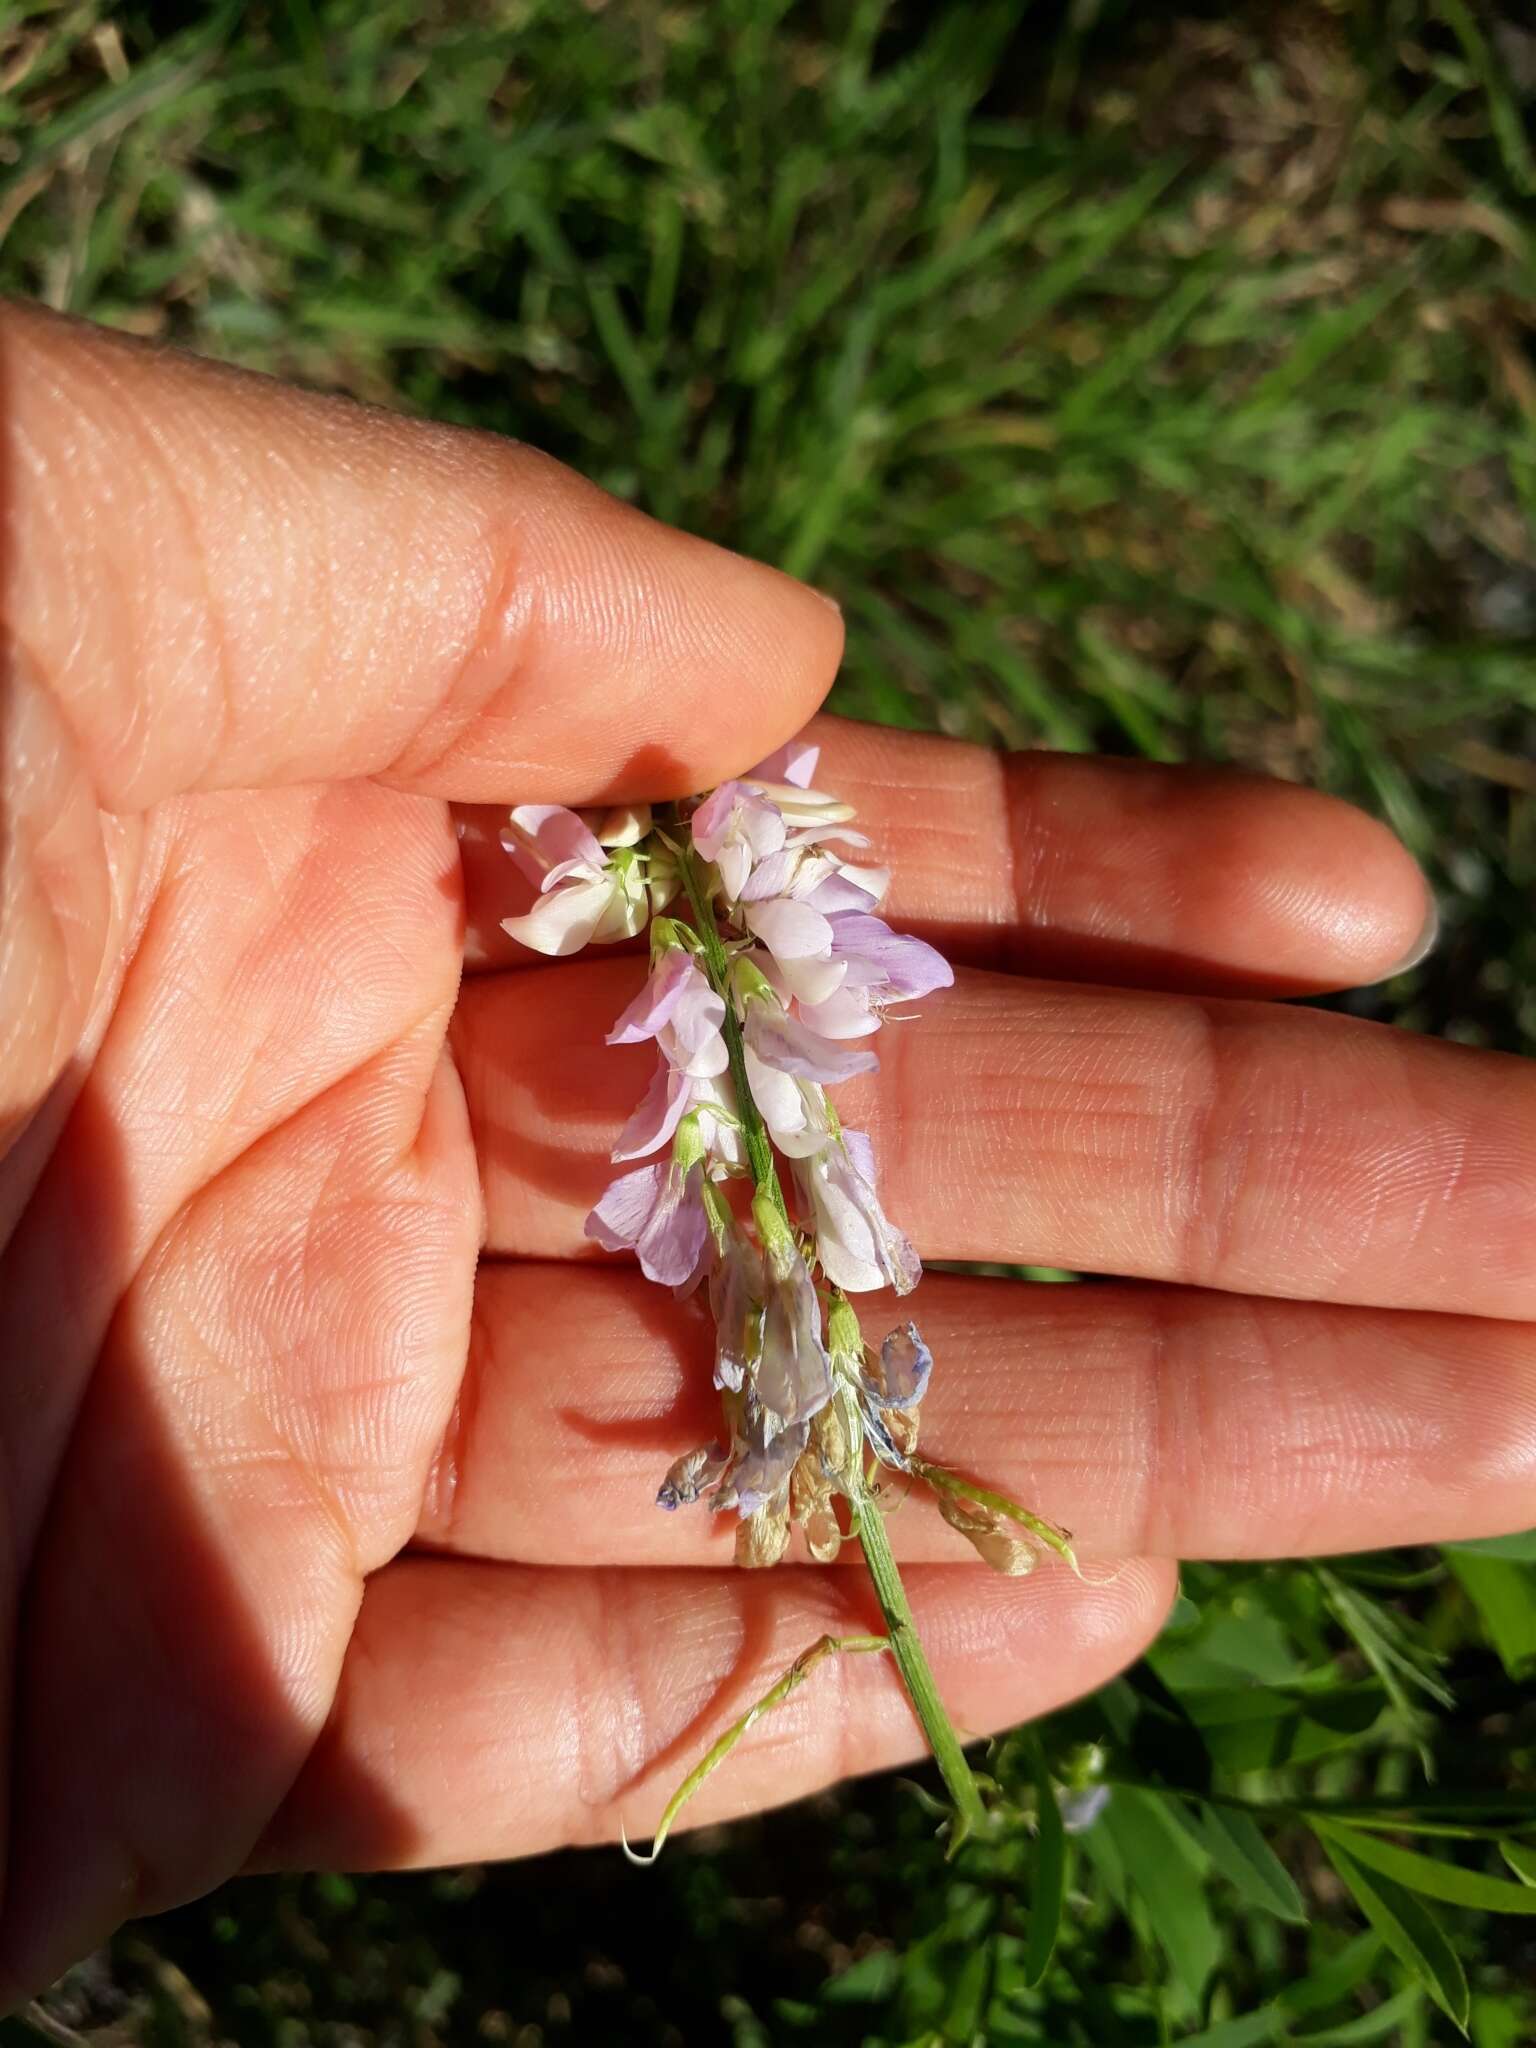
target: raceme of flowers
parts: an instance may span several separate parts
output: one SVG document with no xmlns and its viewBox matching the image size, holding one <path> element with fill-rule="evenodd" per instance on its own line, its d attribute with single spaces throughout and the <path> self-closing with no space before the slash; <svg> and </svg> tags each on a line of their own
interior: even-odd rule
<svg viewBox="0 0 1536 2048">
<path fill-rule="evenodd" d="M 878 914 L 890 873 L 859 862 L 869 843 L 853 826 L 854 810 L 812 786 L 820 750 L 800 740 L 694 803 L 590 813 L 537 804 L 512 810 L 503 844 L 540 893 L 529 913 L 503 921 L 510 936 L 550 956 L 651 931 L 649 974 L 608 1035 L 610 1044 L 655 1044 L 654 1076 L 612 1150 L 621 1170 L 588 1217 L 587 1234 L 608 1251 L 633 1251 L 647 1277 L 684 1295 L 704 1289 L 715 1326 L 715 1373 L 723 1417 L 718 1438 L 677 1458 L 656 1496 L 665 1510 L 707 1504 L 738 1518 L 737 1561 L 753 1567 L 777 1563 L 799 1524 L 812 1557 L 829 1561 L 879 1506 L 892 1472 L 928 1482 L 944 1516 L 995 1569 L 1016 1575 L 1033 1567 L 1039 1543 L 1071 1559 L 1065 1534 L 1002 1496 L 918 1457 L 919 1410 L 934 1363 L 915 1322 L 904 1322 L 875 1347 L 866 1343 L 850 1297 L 881 1288 L 908 1295 L 922 1274 L 913 1246 L 883 1210 L 869 1137 L 841 1124 L 826 1089 L 878 1066 L 873 1040 L 914 1002 L 952 984 L 952 970 L 929 944 L 893 930 Z"/>
</svg>

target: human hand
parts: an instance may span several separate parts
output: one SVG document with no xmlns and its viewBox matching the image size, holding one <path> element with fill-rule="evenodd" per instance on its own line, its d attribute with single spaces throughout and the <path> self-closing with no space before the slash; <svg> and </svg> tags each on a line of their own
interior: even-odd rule
<svg viewBox="0 0 1536 2048">
<path fill-rule="evenodd" d="M 815 1636 L 871 1617 L 856 1569 L 731 1570 L 728 1532 L 651 1507 L 658 1471 L 711 1426 L 707 1328 L 581 1236 L 648 1058 L 601 1044 L 641 971 L 622 955 L 536 965 L 498 932 L 510 890 L 490 805 L 687 794 L 767 754 L 816 708 L 841 644 L 834 611 L 788 579 L 652 525 L 526 449 L 335 405 L 13 308 L 0 325 L 11 439 L 0 947 L 0 1452 L 0 1626 L 14 1648 L 9 1831 L 0 1973 L 12 1996 L 36 1988 L 126 1917 L 196 1894 L 242 1866 L 452 1863 L 643 1830 L 679 1770 Z M 931 1518 L 894 1516 L 890 1528 L 945 1698 L 976 1733 L 1049 1708 L 1133 1658 L 1167 1609 L 1176 1556 L 1266 1556 L 1490 1533 L 1536 1519 L 1536 1075 L 1522 1063 L 1258 1000 L 1381 977 L 1412 949 L 1429 909 L 1419 873 L 1381 827 L 1313 793 L 1222 774 L 979 750 L 823 721 L 823 772 L 896 868 L 889 912 L 960 962 L 956 989 L 882 1037 L 883 1073 L 839 1095 L 878 1142 L 888 1207 L 928 1258 L 1050 1263 L 1137 1279 L 1048 1289 L 932 1272 L 916 1305 L 938 1361 L 924 1425 L 934 1449 L 1074 1527 L 1079 1551 L 1119 1566 L 994 1580 Z M 736 1813 L 914 1753 L 918 1734 L 893 1673 L 834 1665 L 712 1779 L 691 1817 Z"/>
</svg>

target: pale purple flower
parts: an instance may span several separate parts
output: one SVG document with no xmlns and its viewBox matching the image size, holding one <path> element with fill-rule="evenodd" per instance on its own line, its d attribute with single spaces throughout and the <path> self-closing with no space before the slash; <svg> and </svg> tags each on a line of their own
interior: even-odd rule
<svg viewBox="0 0 1536 2048">
<path fill-rule="evenodd" d="M 767 799 L 780 814 L 791 834 L 803 845 L 828 837 L 836 837 L 860 845 L 869 844 L 865 834 L 841 830 L 857 815 L 853 807 L 826 793 L 813 788 L 808 781 L 786 779 L 778 780 L 754 770 L 740 785 Z M 805 773 L 803 756 L 797 765 L 797 773 Z"/>
<path fill-rule="evenodd" d="M 879 1408 L 908 1412 L 920 1403 L 926 1391 L 933 1364 L 932 1354 L 914 1323 L 910 1321 L 892 1332 L 883 1340 L 877 1367 L 862 1375 Z"/>
<path fill-rule="evenodd" d="M 886 1218 L 875 1191 L 872 1147 L 865 1133 L 848 1130 L 836 1141 L 810 1157 L 794 1161 L 797 1179 L 816 1223 L 818 1259 L 831 1282 L 849 1292 L 863 1292 L 889 1286 L 901 1295 L 913 1290 L 921 1276 L 921 1264 L 906 1237 Z"/>
<path fill-rule="evenodd" d="M 822 1340 L 820 1303 L 807 1265 L 796 1251 L 771 1277 L 763 1314 L 761 1355 L 750 1372 L 750 1385 L 763 1414 L 765 1439 L 788 1429 L 808 1422 L 832 1395 L 831 1366 Z"/>
<path fill-rule="evenodd" d="M 664 1059 L 659 1062 L 646 1093 L 624 1127 L 610 1155 L 616 1163 L 646 1156 L 673 1139 L 685 1115 L 696 1115 L 704 1148 L 715 1168 L 738 1168 L 745 1159 L 736 1111 L 734 1088 L 729 1076 L 695 1078 L 677 1070 Z"/>
<path fill-rule="evenodd" d="M 588 824 L 576 813 L 562 806 L 524 805 L 513 808 L 501 842 L 527 878 L 538 886 L 541 895 L 527 914 L 502 920 L 502 927 L 513 939 L 547 955 L 563 958 L 591 942 L 605 943 L 632 936 L 644 927 L 648 907 L 641 862 L 629 846 L 618 847 L 612 859 Z"/>
<path fill-rule="evenodd" d="M 784 896 L 805 903 L 826 917 L 838 911 L 872 911 L 884 894 L 890 880 L 890 869 L 858 867 L 816 843 L 817 835 L 807 832 L 792 833 L 782 848 L 757 863 L 740 890 L 737 900 L 744 905 Z M 862 835 L 841 835 L 865 845 Z"/>
<path fill-rule="evenodd" d="M 644 1157 L 672 1140 L 683 1117 L 694 1106 L 693 1085 L 689 1077 L 671 1066 L 664 1058 L 659 1062 L 647 1091 L 622 1130 L 610 1156 L 616 1163 Z"/>
<path fill-rule="evenodd" d="M 585 866 L 601 870 L 606 858 L 604 849 L 587 822 L 576 811 L 562 806 L 529 804 L 513 807 L 501 835 L 503 846 L 525 877 L 536 887 L 543 890 L 575 868 Z"/>
<path fill-rule="evenodd" d="M 668 1066 L 692 1078 L 706 1078 L 724 1074 L 730 1061 L 721 1028 L 725 1010 L 723 999 L 712 989 L 690 953 L 678 946 L 664 951 L 642 990 L 622 1014 L 606 1038 L 609 1045 L 637 1043 L 655 1037 Z"/>
<path fill-rule="evenodd" d="M 614 1180 L 586 1219 L 585 1234 L 610 1251 L 635 1250 L 646 1277 L 660 1284 L 682 1288 L 697 1278 L 705 1252 L 708 1228 L 702 1193 L 703 1166 L 696 1163 L 684 1172 L 675 1160 L 639 1168 Z"/>
<path fill-rule="evenodd" d="M 840 1082 L 878 1067 L 877 1055 L 867 1049 L 855 1049 L 821 1035 L 801 1018 L 773 1005 L 767 998 L 747 1001 L 743 1030 L 744 1042 L 759 1062 L 800 1079 L 824 1084 Z"/>
<path fill-rule="evenodd" d="M 761 1350 L 765 1287 L 762 1255 L 755 1245 L 733 1231 L 709 1276 L 709 1299 L 716 1326 L 716 1363 L 713 1382 L 718 1389 L 740 1392 Z"/>
<path fill-rule="evenodd" d="M 879 905 L 889 885 L 891 871 L 885 867 L 862 867 L 829 856 L 833 863 L 832 871 L 818 882 L 808 899 L 813 907 L 829 917 L 841 911 L 871 912 Z"/>
<path fill-rule="evenodd" d="M 760 996 L 746 1000 L 743 1033 L 748 1086 L 773 1141 L 786 1156 L 805 1157 L 831 1143 L 834 1126 L 821 1084 L 873 1069 L 878 1064 L 872 1052 L 855 1050 L 818 1036 L 799 1019 L 774 1005 L 770 998 Z"/>
<path fill-rule="evenodd" d="M 824 1038 L 841 1039 L 867 1035 L 880 1027 L 885 1009 L 896 1002 L 912 1000 L 953 984 L 953 970 L 935 949 L 911 935 L 896 933 L 879 918 L 855 909 L 832 914 L 828 920 L 832 930 L 830 960 L 846 967 L 841 985 L 818 1003 L 801 1002 L 801 1014 Z"/>
<path fill-rule="evenodd" d="M 742 918 L 748 929 L 760 940 L 774 963 L 774 978 L 787 995 L 811 1002 L 824 1001 L 841 983 L 847 972 L 847 962 L 834 962 L 831 957 L 833 933 L 830 920 L 808 904 L 779 895 L 767 901 L 742 905 Z"/>
<path fill-rule="evenodd" d="M 811 787 L 821 751 L 819 746 L 798 738 L 790 741 L 759 763 L 742 779 L 753 782 L 784 783 L 803 790 Z"/>
<path fill-rule="evenodd" d="M 774 1145 L 788 1157 L 805 1157 L 820 1150 L 832 1140 L 834 1128 L 825 1093 L 819 1084 L 809 1083 L 767 1065 L 747 1046 L 744 1050 L 748 1085 Z"/>
<path fill-rule="evenodd" d="M 735 780 L 721 784 L 698 808 L 691 821 L 694 848 L 718 867 L 728 899 L 737 900 L 755 863 L 779 852 L 785 844 L 786 826 L 778 806 L 765 795 Z"/>
</svg>

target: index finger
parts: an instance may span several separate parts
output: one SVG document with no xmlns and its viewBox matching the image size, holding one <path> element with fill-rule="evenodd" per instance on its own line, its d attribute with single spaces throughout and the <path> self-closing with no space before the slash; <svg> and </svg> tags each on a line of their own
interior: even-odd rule
<svg viewBox="0 0 1536 2048">
<path fill-rule="evenodd" d="M 184 791 L 374 776 L 420 793 L 476 801 L 678 795 L 745 768 L 793 734 L 825 695 L 842 650 L 836 606 L 781 573 L 654 522 L 538 452 L 493 436 L 414 421 L 167 351 L 23 306 L 0 307 L 0 354 L 12 424 L 0 455 L 0 492 L 25 543 L 11 568 L 6 621 L 81 750 L 100 804 L 124 812 Z"/>
</svg>

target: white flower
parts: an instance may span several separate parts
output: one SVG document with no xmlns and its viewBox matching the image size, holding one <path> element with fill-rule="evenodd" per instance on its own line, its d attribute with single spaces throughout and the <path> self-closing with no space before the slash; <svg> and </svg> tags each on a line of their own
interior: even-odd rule
<svg viewBox="0 0 1536 2048">
<path fill-rule="evenodd" d="M 637 934 L 644 926 L 649 912 L 643 865 L 627 838 L 609 854 L 579 814 L 562 806 L 526 805 L 513 808 L 501 842 L 526 876 L 539 887 L 539 898 L 527 914 L 502 920 L 502 928 L 517 941 L 548 956 L 564 958 L 591 942 L 608 943 Z M 614 822 L 621 836 L 638 828 L 640 814 L 629 812 Z"/>
</svg>

